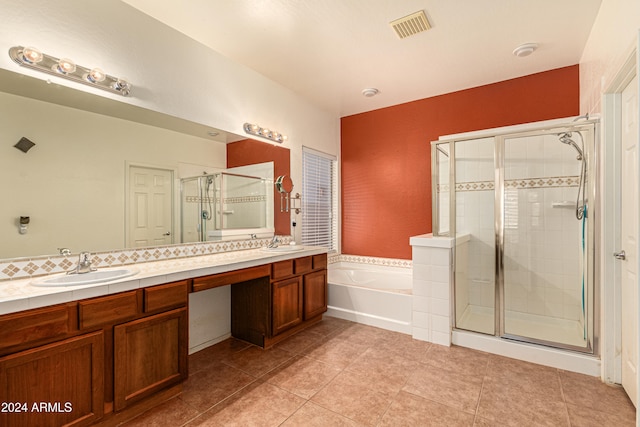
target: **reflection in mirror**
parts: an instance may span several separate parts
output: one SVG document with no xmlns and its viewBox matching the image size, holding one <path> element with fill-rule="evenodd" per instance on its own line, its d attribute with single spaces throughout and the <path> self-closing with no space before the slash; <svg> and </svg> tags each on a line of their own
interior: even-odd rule
<svg viewBox="0 0 640 427">
<path fill-rule="evenodd" d="M 181 212 L 182 242 L 189 242 L 227 240 L 236 240 L 246 238 L 270 238 L 274 235 L 273 214 L 273 192 L 271 191 L 273 171 L 273 162 L 230 169 L 215 174 L 181 179 Z"/>
<path fill-rule="evenodd" d="M 227 168 L 227 143 L 244 139 L 236 135 L 224 134 L 212 140 L 204 130 L 212 128 L 161 115 L 158 119 L 153 112 L 84 92 L 52 84 L 48 85 L 37 79 L 2 71 L 0 77 L 0 115 L 0 191 L 4 199 L 0 206 L 0 258 L 17 258 L 59 254 L 60 249 L 70 249 L 73 253 L 118 250 L 128 247 L 178 243 L 182 240 L 180 223 L 179 190 L 180 178 L 218 172 Z M 161 201 L 150 199 L 157 183 L 170 184 L 162 199 L 169 208 L 164 215 L 154 208 Z M 142 228 L 153 229 L 162 216 L 157 235 L 141 237 L 136 233 Z M 13 146 L 24 137 L 36 144 L 26 152 Z M 289 173 L 289 149 L 278 147 L 288 157 L 273 169 L 286 168 L 281 173 Z M 30 217 L 27 234 L 20 234 L 19 217 Z M 251 164 L 275 161 L 267 156 L 253 156 Z M 124 113 L 131 113 L 131 121 L 118 117 Z M 267 146 L 271 144 L 253 141 L 256 146 Z M 70 98 L 83 102 L 66 102 Z M 137 198 L 138 191 L 147 192 Z M 25 91 L 25 97 L 15 92 Z"/>
<path fill-rule="evenodd" d="M 246 139 L 241 141 L 237 141 L 227 144 L 227 167 L 232 168 L 250 165 L 267 161 L 273 161 L 274 167 L 273 178 L 290 174 L 290 154 L 289 149 L 279 146 L 262 143 L 254 140 Z M 291 234 L 290 214 L 280 210 L 279 206 L 275 202 L 274 211 L 274 220 L 275 234 L 280 235 L 287 235 Z M 274 184 L 272 191 L 274 195 L 274 200 L 278 199 L 280 194 Z"/>
</svg>

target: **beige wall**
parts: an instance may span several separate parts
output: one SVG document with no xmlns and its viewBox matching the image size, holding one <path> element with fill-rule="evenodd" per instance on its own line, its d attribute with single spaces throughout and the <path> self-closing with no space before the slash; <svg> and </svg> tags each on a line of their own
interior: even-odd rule
<svg viewBox="0 0 640 427">
<path fill-rule="evenodd" d="M 339 117 L 315 106 L 290 89 L 284 87 L 248 68 L 233 61 L 155 20 L 123 2 L 111 0 L 2 0 L 0 4 L 0 46 L 6 54 L 0 56 L 0 68 L 42 79 L 47 77 L 41 73 L 16 65 L 5 52 L 12 46 L 23 45 L 34 46 L 46 53 L 59 57 L 69 57 L 84 66 L 99 66 L 112 75 L 127 77 L 133 84 L 132 95 L 127 98 L 55 77 L 50 77 L 55 83 L 116 100 L 232 133 L 242 135 L 244 122 L 257 123 L 288 135 L 288 141 L 282 145 L 291 151 L 291 175 L 299 190 L 301 183 L 301 169 L 302 147 L 306 146 L 333 155 L 339 155 Z M 303 216 L 298 215 L 299 226 Z"/>
<path fill-rule="evenodd" d="M 581 114 L 594 114 L 602 112 L 602 95 L 607 89 L 613 78 L 636 46 L 640 27 L 640 0 L 603 0 L 580 62 L 580 72 Z"/>
<path fill-rule="evenodd" d="M 2 199 L 0 206 L 0 258 L 56 253 L 58 247 L 69 247 L 74 252 L 125 248 L 125 179 L 127 162 L 178 170 L 179 164 L 194 164 L 217 168 L 226 167 L 226 149 L 225 144 L 140 124 L 12 95 L 0 93 L 0 192 Z M 12 146 L 23 136 L 37 144 L 25 154 Z M 19 216 L 31 216 L 28 234 L 19 235 L 17 221 Z"/>
</svg>

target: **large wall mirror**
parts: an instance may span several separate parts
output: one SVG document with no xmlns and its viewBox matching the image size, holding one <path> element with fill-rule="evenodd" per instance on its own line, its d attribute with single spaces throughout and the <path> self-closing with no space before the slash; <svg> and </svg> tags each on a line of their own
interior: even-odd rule
<svg viewBox="0 0 640 427">
<path fill-rule="evenodd" d="M 242 160 L 242 149 L 233 155 L 233 165 L 273 162 L 277 175 L 289 174 L 289 150 L 222 131 L 95 95 L 0 69 L 0 193 L 3 199 L 0 205 L 0 259 L 54 255 L 66 247 L 73 253 L 84 251 L 107 251 L 139 246 L 128 225 L 135 223 L 163 224 L 165 237 L 148 243 L 154 245 L 180 243 L 180 183 L 182 178 L 224 171 L 228 166 L 227 145 L 253 146 L 251 159 Z M 168 211 L 157 202 L 149 208 L 155 211 L 154 221 L 142 218 L 132 204 L 139 202 L 128 197 L 131 187 L 142 184 L 151 184 L 150 194 L 165 185 L 166 194 L 156 200 L 167 200 Z M 290 234 L 288 216 L 282 214 L 277 203 L 274 208 L 275 234 Z"/>
</svg>

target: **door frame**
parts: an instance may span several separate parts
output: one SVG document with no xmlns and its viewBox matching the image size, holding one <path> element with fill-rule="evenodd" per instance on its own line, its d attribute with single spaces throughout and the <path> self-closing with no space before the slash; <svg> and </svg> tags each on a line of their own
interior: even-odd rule
<svg viewBox="0 0 640 427">
<path fill-rule="evenodd" d="M 600 152 L 602 160 L 600 164 L 600 179 L 601 217 L 600 232 L 601 242 L 599 255 L 601 270 L 602 310 L 603 318 L 600 348 L 602 357 L 602 378 L 605 382 L 621 384 L 621 378 L 621 273 L 621 264 L 615 260 L 612 254 L 620 249 L 621 215 L 621 184 L 620 180 L 621 162 L 621 92 L 634 79 L 638 79 L 638 49 L 634 47 L 603 93 L 603 110 L 602 142 Z M 640 315 L 635 320 L 640 327 Z M 613 287 L 605 285 L 613 282 Z"/>
<path fill-rule="evenodd" d="M 172 185 L 171 188 L 171 198 L 172 226 L 171 232 L 173 237 L 173 243 L 181 243 L 180 213 L 178 208 L 179 204 L 179 185 L 178 172 L 177 168 L 170 167 L 146 163 L 125 161 L 125 186 L 124 193 L 125 197 L 124 204 L 124 234 L 125 238 L 123 247 L 127 248 L 131 247 L 129 244 L 131 236 L 129 225 L 130 225 L 130 189 L 131 169 L 135 167 L 141 168 L 162 170 L 170 172 Z"/>
</svg>

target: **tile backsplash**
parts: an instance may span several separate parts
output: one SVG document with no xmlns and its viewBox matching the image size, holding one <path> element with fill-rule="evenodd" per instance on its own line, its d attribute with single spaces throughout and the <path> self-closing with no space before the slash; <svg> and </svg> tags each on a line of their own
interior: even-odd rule
<svg viewBox="0 0 640 427">
<path fill-rule="evenodd" d="M 271 239 L 254 239 L 248 240 L 190 243 L 155 247 L 125 249 L 117 251 L 95 252 L 91 253 L 92 264 L 96 267 L 113 267 L 132 264 L 198 256 L 252 249 L 256 249 L 266 246 Z M 0 281 L 22 279 L 69 271 L 77 265 L 78 254 L 66 256 L 57 255 L 0 260 Z M 283 243 L 288 244 L 291 239 L 290 237 L 283 237 Z"/>
</svg>

